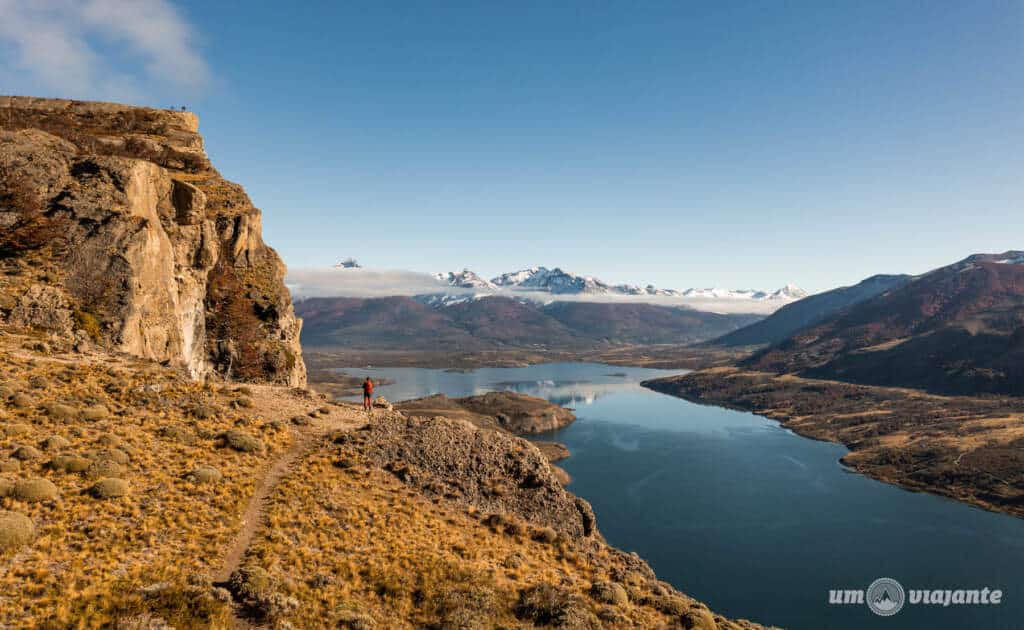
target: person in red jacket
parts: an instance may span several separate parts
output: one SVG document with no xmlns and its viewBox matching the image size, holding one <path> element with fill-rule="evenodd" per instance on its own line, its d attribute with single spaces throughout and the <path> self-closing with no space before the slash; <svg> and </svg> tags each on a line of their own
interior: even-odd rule
<svg viewBox="0 0 1024 630">
<path fill-rule="evenodd" d="M 372 408 L 372 399 L 374 384 L 368 375 L 362 385 L 363 395 L 363 406 L 365 411 L 370 412 Z"/>
</svg>

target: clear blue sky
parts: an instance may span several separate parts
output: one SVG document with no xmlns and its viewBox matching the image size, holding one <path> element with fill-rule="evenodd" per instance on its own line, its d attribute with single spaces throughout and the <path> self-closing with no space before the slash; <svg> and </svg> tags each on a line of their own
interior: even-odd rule
<svg viewBox="0 0 1024 630">
<path fill-rule="evenodd" d="M 264 213 L 265 235 L 292 267 L 327 265 L 350 255 L 373 267 L 430 271 L 470 267 L 487 275 L 532 264 L 557 265 L 610 280 L 676 287 L 717 285 L 774 288 L 790 281 L 815 291 L 883 272 L 920 272 L 976 252 L 1024 248 L 1024 2 L 1015 1 L 947 2 L 362 2 L 175 2 L 144 0 L 167 15 L 143 29 L 71 20 L 64 26 L 92 56 L 86 70 L 48 67 L 13 30 L 0 28 L 0 90 L 89 98 L 123 95 L 154 105 L 185 104 L 199 113 L 210 156 L 225 175 L 243 184 Z M 61 70 L 119 78 L 105 83 L 62 79 Z M 42 19 L 20 0 L 24 19 Z"/>
</svg>

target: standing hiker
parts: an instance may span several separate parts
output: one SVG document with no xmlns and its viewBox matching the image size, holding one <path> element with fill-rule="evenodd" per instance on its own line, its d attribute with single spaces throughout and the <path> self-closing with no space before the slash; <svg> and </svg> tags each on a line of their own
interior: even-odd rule
<svg viewBox="0 0 1024 630">
<path fill-rule="evenodd" d="M 363 395 L 363 406 L 365 411 L 369 413 L 372 407 L 372 399 L 374 384 L 368 375 L 362 385 Z"/>
</svg>

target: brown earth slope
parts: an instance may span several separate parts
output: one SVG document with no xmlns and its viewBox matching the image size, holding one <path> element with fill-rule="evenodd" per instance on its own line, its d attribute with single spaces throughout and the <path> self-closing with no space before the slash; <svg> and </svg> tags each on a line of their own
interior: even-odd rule
<svg viewBox="0 0 1024 630">
<path fill-rule="evenodd" d="M 909 387 L 947 394 L 975 394 L 986 393 L 1024 395 L 1024 252 L 1011 251 L 996 255 L 980 254 L 912 279 L 907 283 L 844 310 L 764 350 L 740 364 L 751 369 L 879 385 Z"/>
</svg>

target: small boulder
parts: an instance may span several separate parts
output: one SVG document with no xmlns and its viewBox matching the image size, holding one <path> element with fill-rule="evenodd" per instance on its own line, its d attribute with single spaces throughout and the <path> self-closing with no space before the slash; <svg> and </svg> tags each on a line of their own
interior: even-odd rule
<svg viewBox="0 0 1024 630">
<path fill-rule="evenodd" d="M 94 484 L 90 489 L 90 493 L 94 498 L 101 499 L 119 498 L 127 495 L 130 491 L 130 486 L 128 482 L 122 479 L 116 478 L 105 478 Z"/>
<path fill-rule="evenodd" d="M 59 492 L 57 488 L 53 483 L 46 479 L 40 478 L 32 478 L 16 481 L 8 496 L 27 502 L 39 502 L 53 500 L 59 496 Z"/>
<path fill-rule="evenodd" d="M 35 534 L 35 528 L 31 519 L 24 515 L 13 511 L 0 510 L 0 550 L 8 551 L 21 547 L 31 542 Z"/>
<path fill-rule="evenodd" d="M 16 472 L 20 470 L 21 466 L 20 460 L 12 459 L 8 459 L 0 459 L 0 473 L 8 472 Z"/>
</svg>

